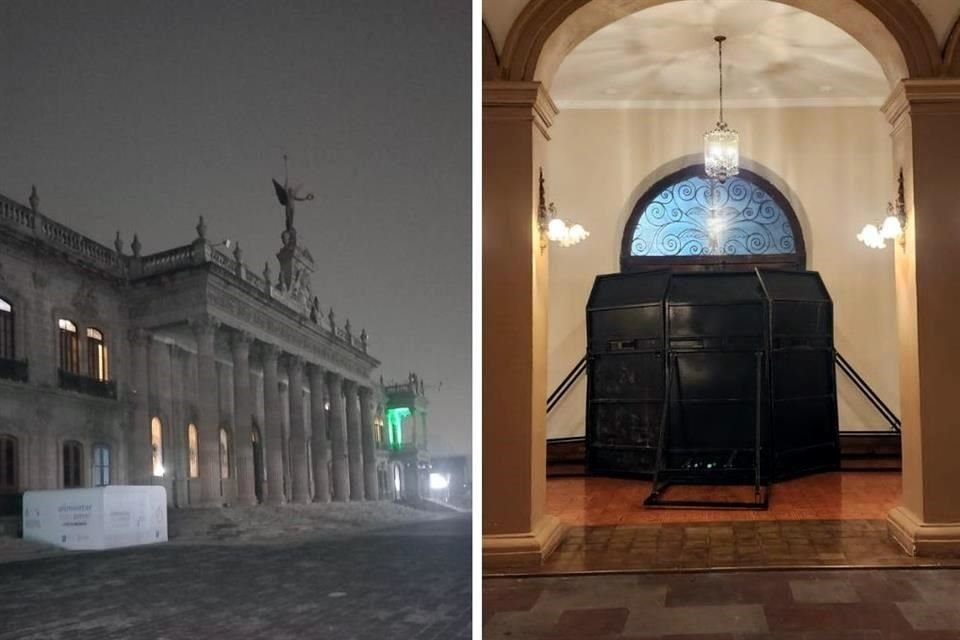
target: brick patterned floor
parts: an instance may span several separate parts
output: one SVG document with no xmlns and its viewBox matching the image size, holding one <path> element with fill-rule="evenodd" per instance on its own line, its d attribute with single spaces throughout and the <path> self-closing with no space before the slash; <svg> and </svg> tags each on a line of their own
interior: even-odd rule
<svg viewBox="0 0 960 640">
<path fill-rule="evenodd" d="M 56 557 L 0 564 L 0 640 L 35 640 L 76 639 L 173 640 L 205 638 L 300 640 L 318 638 L 377 640 L 388 638 L 443 640 L 471 637 L 471 554 L 469 518 L 455 518 L 346 537 L 302 541 L 289 545 L 229 545 L 170 544 L 94 553 L 73 553 Z"/>
<path fill-rule="evenodd" d="M 558 517 L 566 524 L 584 526 L 682 522 L 812 520 L 862 520 L 883 519 L 890 510 L 899 503 L 901 487 L 900 472 L 845 472 L 818 474 L 775 484 L 771 489 L 769 509 L 765 511 L 733 510 L 669 510 L 644 508 L 642 502 L 650 494 L 651 482 L 643 480 L 597 477 L 551 478 L 547 479 L 547 512 Z M 670 498 L 752 499 L 752 487 L 675 487 L 670 489 Z"/>
<path fill-rule="evenodd" d="M 709 569 L 849 567 L 854 566 L 947 567 L 960 566 L 960 559 L 916 558 L 906 555 L 889 537 L 885 520 L 837 520 L 831 521 L 799 520 L 776 522 L 757 521 L 753 522 L 666 523 L 660 524 L 583 527 L 569 527 L 561 544 L 540 567 L 496 570 L 487 574 L 538 575 L 561 575 L 574 573 L 667 571 Z"/>
<path fill-rule="evenodd" d="M 483 581 L 483 639 L 571 640 L 583 638 L 701 640 L 960 640 L 960 569 L 906 570 L 789 571 L 690 573 L 529 578 L 490 578 Z"/>
</svg>

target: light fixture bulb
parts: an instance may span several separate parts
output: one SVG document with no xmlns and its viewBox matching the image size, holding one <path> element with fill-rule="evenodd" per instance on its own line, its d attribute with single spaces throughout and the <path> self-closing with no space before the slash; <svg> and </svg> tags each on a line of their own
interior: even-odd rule
<svg viewBox="0 0 960 640">
<path fill-rule="evenodd" d="M 888 215 L 883 222 L 879 232 L 882 238 L 892 240 L 897 238 L 903 231 L 902 225 L 898 217 L 893 215 Z"/>
<path fill-rule="evenodd" d="M 589 234 L 582 225 L 578 224 L 574 224 L 569 230 L 569 234 L 574 243 L 577 243 L 581 241 L 586 238 Z"/>
<path fill-rule="evenodd" d="M 554 218 L 550 220 L 548 227 L 548 238 L 552 241 L 558 241 L 562 242 L 568 234 L 568 230 L 564 221 L 559 218 Z"/>
</svg>

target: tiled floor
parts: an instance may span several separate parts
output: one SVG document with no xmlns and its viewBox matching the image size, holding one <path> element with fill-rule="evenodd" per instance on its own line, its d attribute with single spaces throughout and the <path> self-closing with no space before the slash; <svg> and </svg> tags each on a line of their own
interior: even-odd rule
<svg viewBox="0 0 960 640">
<path fill-rule="evenodd" d="M 567 527 L 563 541 L 542 566 L 515 570 L 499 569 L 486 574 L 533 575 L 557 575 L 598 572 L 639 572 L 718 569 L 856 567 L 925 567 L 954 566 L 959 561 L 910 558 L 890 539 L 884 518 L 900 497 L 900 476 L 897 472 L 848 472 L 817 475 L 774 485 L 768 511 L 725 510 L 649 509 L 641 505 L 650 488 L 650 482 L 604 478 L 568 478 L 547 480 L 548 508 Z M 700 489 L 677 487 L 674 496 L 727 497 L 750 498 L 750 487 L 744 495 L 723 487 Z"/>
<path fill-rule="evenodd" d="M 569 527 L 560 545 L 541 567 L 488 571 L 486 575 L 558 575 L 599 572 L 640 572 L 759 568 L 880 567 L 927 567 L 960 566 L 960 560 L 938 559 L 919 559 L 908 556 L 890 540 L 884 520 L 795 520 L 778 522 L 750 521 L 746 522 L 674 523 L 585 527 Z"/>
<path fill-rule="evenodd" d="M 564 578 L 486 579 L 483 583 L 483 638 L 491 640 L 503 638 L 566 640 L 586 638 L 701 640 L 749 640 L 767 638 L 782 640 L 846 639 L 853 640 L 960 640 L 960 570 L 930 570 L 773 571 L 726 573 L 581 576 Z"/>
<path fill-rule="evenodd" d="M 675 522 L 722 522 L 749 521 L 883 519 L 889 510 L 898 504 L 901 484 L 899 472 L 847 472 L 814 475 L 773 485 L 770 492 L 769 509 L 765 511 L 648 509 L 643 506 L 643 500 L 650 494 L 651 482 L 643 480 L 606 478 L 600 477 L 550 478 L 547 482 L 547 511 L 570 525 L 612 525 Z M 752 500 L 753 487 L 674 487 L 669 490 L 669 497 Z"/>
</svg>

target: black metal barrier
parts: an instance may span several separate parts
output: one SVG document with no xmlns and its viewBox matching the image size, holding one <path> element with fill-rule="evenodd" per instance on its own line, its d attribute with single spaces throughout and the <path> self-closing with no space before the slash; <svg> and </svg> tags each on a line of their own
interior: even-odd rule
<svg viewBox="0 0 960 640">
<path fill-rule="evenodd" d="M 756 490 L 755 506 L 767 504 L 765 487 L 775 480 L 839 467 L 839 457 L 831 300 L 817 273 L 758 269 L 753 273 L 675 273 L 658 271 L 598 276 L 587 305 L 587 469 L 595 473 L 655 476 L 654 501 L 663 504 L 662 489 L 672 484 L 753 484 Z"/>
</svg>

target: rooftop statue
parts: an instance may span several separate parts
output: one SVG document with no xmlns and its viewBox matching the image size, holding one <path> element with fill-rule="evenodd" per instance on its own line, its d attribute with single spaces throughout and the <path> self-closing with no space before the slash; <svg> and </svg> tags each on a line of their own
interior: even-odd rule
<svg viewBox="0 0 960 640">
<path fill-rule="evenodd" d="M 295 203 L 299 201 L 308 201 L 314 199 L 314 193 L 308 193 L 303 196 L 298 195 L 303 185 L 290 186 L 288 181 L 287 170 L 287 156 L 284 154 L 285 172 L 285 177 L 283 185 L 279 184 L 276 179 L 272 180 L 279 203 L 285 207 L 285 223 L 284 244 L 287 244 L 295 240 L 296 234 L 294 227 Z"/>
</svg>

